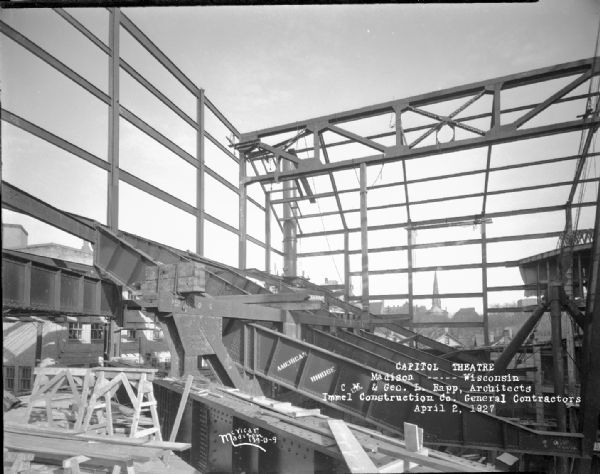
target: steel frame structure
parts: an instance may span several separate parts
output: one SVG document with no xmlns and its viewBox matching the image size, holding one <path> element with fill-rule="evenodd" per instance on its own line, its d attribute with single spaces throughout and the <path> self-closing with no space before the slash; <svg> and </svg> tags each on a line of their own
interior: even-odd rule
<svg viewBox="0 0 600 474">
<path fill-rule="evenodd" d="M 568 121 L 552 119 L 550 124 L 526 126 L 553 106 L 575 101 L 596 100 L 598 93 L 571 94 L 600 74 L 596 57 L 389 102 L 241 134 L 194 83 L 120 10 L 111 8 L 109 22 L 109 42 L 108 46 L 66 11 L 56 8 L 57 14 L 107 55 L 109 62 L 109 88 L 106 94 L 42 48 L 4 22 L 0 22 L 0 33 L 21 46 L 108 106 L 110 116 L 108 130 L 108 161 L 104 160 L 9 110 L 1 109 L 3 120 L 105 171 L 108 179 L 107 205 L 107 230 L 100 235 L 97 227 L 84 219 L 68 216 L 40 201 L 30 213 L 35 216 L 41 206 L 48 217 L 47 222 L 95 243 L 118 236 L 119 183 L 124 182 L 194 216 L 196 220 L 196 254 L 204 254 L 204 223 L 208 221 L 236 235 L 239 243 L 238 268 L 245 270 L 247 241 L 265 248 L 265 268 L 270 270 L 270 253 L 274 252 L 288 259 L 292 250 L 281 252 L 271 247 L 271 212 L 282 230 L 291 222 L 299 230 L 297 238 L 344 235 L 344 249 L 299 253 L 298 258 L 344 254 L 345 268 L 344 272 L 345 302 L 360 298 L 364 317 L 368 317 L 369 301 L 375 299 L 407 299 L 412 317 L 414 300 L 432 298 L 433 294 L 414 294 L 413 274 L 424 271 L 481 269 L 482 291 L 440 294 L 441 298 L 482 298 L 484 335 L 489 343 L 488 315 L 496 310 L 488 305 L 488 292 L 531 289 L 531 285 L 488 286 L 488 269 L 517 264 L 516 260 L 489 262 L 487 256 L 488 244 L 558 237 L 564 241 L 570 231 L 571 210 L 597 206 L 597 201 L 574 202 L 579 184 L 599 182 L 599 178 L 581 178 L 585 161 L 599 154 L 588 151 L 600 123 L 597 106 Z M 123 119 L 195 168 L 197 197 L 195 207 L 119 167 L 119 124 Z M 196 153 L 191 155 L 120 103 L 119 78 L 121 69 L 196 131 Z M 120 56 L 120 29 L 125 30 L 196 99 L 196 117 L 192 118 Z M 583 130 L 583 147 L 576 154 L 492 167 L 493 147 L 499 144 Z M 497 190 L 488 189 L 491 173 L 561 162 L 576 162 L 576 174 L 571 180 Z M 486 167 L 413 179 L 406 177 L 407 161 L 474 148 L 484 148 L 487 154 Z M 486 226 L 491 218 L 540 215 L 564 211 L 566 232 L 557 231 L 487 237 Z M 488 211 L 488 197 L 557 187 L 571 187 L 566 204 L 540 207 L 523 207 L 509 211 Z M 410 185 L 480 174 L 485 177 L 484 191 L 410 201 Z M 207 174 L 238 195 L 239 211 L 237 229 L 205 211 L 204 179 Z M 481 245 L 481 263 L 416 267 L 412 257 L 414 250 L 451 247 L 464 245 Z M 474 214 L 432 219 L 411 219 L 411 210 L 416 206 L 470 198 L 481 198 L 481 211 Z M 570 77 L 570 82 L 541 101 L 502 109 L 500 100 L 505 91 Z M 466 222 L 480 226 L 481 238 L 415 244 L 414 231 L 460 225 Z M 593 286 L 588 294 L 588 312 L 584 323 L 585 333 L 584 357 L 588 368 L 597 374 L 599 369 L 590 355 L 598 340 L 597 288 Z M 210 141 L 239 167 L 239 186 L 233 185 L 205 163 L 205 140 Z M 593 396 L 597 383 L 596 378 L 585 387 L 583 455 L 592 453 L 593 422 L 600 409 Z M 369 294 L 369 276 L 399 274 L 408 274 L 408 287 L 405 293 Z M 403 180 L 377 185 L 368 185 L 366 167 L 400 161 L 403 169 Z M 395 131 L 361 134 L 345 129 L 347 123 L 390 114 L 395 118 Z M 369 270 L 369 253 L 406 251 L 408 264 L 405 268 Z M 406 229 L 407 245 L 369 248 L 368 231 Z M 236 137 L 232 152 L 205 129 L 205 111 L 209 111 Z M 247 202 L 265 212 L 265 243 L 247 234 Z M 368 207 L 368 192 L 395 186 L 403 187 L 405 201 Z M 342 224 L 340 229 L 318 232 L 302 232 L 299 223 L 304 219 L 338 215 Z M 398 224 L 368 225 L 368 211 L 405 208 L 407 219 Z M 328 197 L 335 198 L 337 210 L 333 212 L 298 213 L 298 203 L 306 200 L 315 201 Z M 351 159 L 335 160 L 330 156 L 336 148 L 353 143 L 378 152 Z M 3 205 L 25 213 L 33 200 L 23 200 L 20 206 L 13 203 L 23 195 L 3 181 Z M 340 189 L 336 180 L 336 172 L 355 169 L 360 171 L 359 188 Z M 592 284 L 598 285 L 598 222 L 594 228 Z M 325 176 L 330 180 L 332 192 L 311 189 L 307 177 Z M 259 182 L 266 196 L 264 205 L 247 196 L 247 186 Z M 483 113 L 463 115 L 465 110 L 484 98 L 491 99 L 490 107 Z M 360 207 L 344 209 L 340 196 L 347 193 L 359 193 Z M 464 102 L 445 115 L 430 111 L 429 107 L 458 100 Z M 409 114 L 425 116 L 431 123 L 405 128 L 403 118 Z M 363 290 L 358 298 L 350 294 L 351 276 L 361 276 Z M 361 254 L 361 271 L 351 271 L 349 261 L 352 254 Z M 351 227 L 345 218 L 350 213 L 360 213 L 360 227 Z M 352 249 L 349 242 L 351 233 L 360 233 L 361 249 Z M 294 150 L 297 140 L 312 137 L 313 145 Z M 266 183 L 285 183 L 280 189 L 266 190 Z M 275 207 L 280 204 L 289 211 L 279 218 Z M 441 141 L 441 132 L 450 130 L 452 134 L 448 142 Z M 279 340 L 294 344 L 291 338 L 272 333 Z M 140 249 L 131 243 L 132 253 L 139 259 Z M 580 448 L 569 445 L 565 450 L 575 453 Z M 331 134 L 343 137 L 334 141 L 326 140 Z M 237 288 L 235 294 L 249 294 L 244 288 Z M 173 259 L 187 258 L 174 250 Z M 151 250 L 156 250 L 149 242 L 140 242 Z M 235 282 L 224 281 L 224 286 L 235 287 Z M 268 162 L 276 168 L 271 172 L 267 170 Z M 299 152 L 312 156 L 300 159 Z M 283 198 L 272 197 L 283 191 Z M 389 138 L 394 144 L 383 144 Z"/>
<path fill-rule="evenodd" d="M 415 300 L 433 298 L 432 294 L 417 294 L 412 290 L 414 273 L 450 270 L 481 269 L 482 291 L 439 294 L 440 298 L 483 298 L 484 343 L 489 344 L 488 315 L 497 310 L 488 305 L 489 292 L 530 289 L 523 285 L 488 286 L 488 269 L 516 265 L 514 260 L 488 261 L 488 244 L 562 237 L 564 230 L 487 237 L 486 225 L 493 218 L 539 215 L 559 211 L 565 213 L 565 222 L 570 222 L 571 209 L 596 206 L 595 201 L 574 202 L 573 196 L 581 183 L 598 182 L 598 178 L 581 178 L 581 170 L 586 158 L 598 155 L 589 151 L 590 142 L 600 123 L 597 111 L 591 110 L 566 122 L 555 118 L 543 125 L 527 125 L 550 107 L 575 101 L 596 99 L 598 92 L 569 94 L 600 74 L 596 57 L 388 102 L 254 131 L 242 134 L 236 147 L 249 163 L 262 162 L 265 170 L 260 176 L 246 178 L 246 183 L 275 183 L 295 180 L 300 195 L 269 200 L 273 204 L 296 205 L 302 201 L 335 197 L 338 210 L 304 214 L 294 217 L 299 220 L 337 215 L 343 227 L 317 232 L 298 232 L 298 239 L 336 235 L 344 235 L 344 249 L 298 253 L 297 258 L 344 255 L 346 300 L 359 300 L 366 312 L 369 301 L 379 299 L 407 299 L 411 317 Z M 576 154 L 496 166 L 491 164 L 494 145 L 578 130 L 587 134 L 586 146 Z M 486 167 L 451 173 L 435 173 L 428 177 L 409 179 L 406 174 L 407 162 L 414 159 L 465 150 L 484 147 L 487 154 Z M 492 173 L 557 163 L 576 160 L 576 175 L 570 180 L 492 190 L 488 185 Z M 561 187 L 570 187 L 569 200 L 563 205 L 522 207 L 509 211 L 489 212 L 488 197 L 499 195 L 512 197 L 521 192 Z M 413 251 L 421 249 L 448 248 L 466 245 L 481 245 L 481 263 L 427 266 L 413 265 Z M 430 199 L 410 200 L 410 185 L 429 183 L 434 186 L 442 180 L 483 174 L 485 181 L 483 192 L 450 194 Z M 418 220 L 411 217 L 411 208 L 421 205 L 457 201 L 473 198 L 481 199 L 480 213 L 437 219 Z M 567 77 L 568 83 L 540 102 L 501 108 L 502 93 Z M 476 239 L 441 241 L 420 244 L 414 242 L 415 230 L 447 227 L 471 222 L 480 226 L 481 237 Z M 369 276 L 408 274 L 408 291 L 391 294 L 370 294 Z M 366 166 L 381 165 L 398 161 L 402 163 L 404 179 L 379 185 L 366 183 Z M 406 229 L 408 244 L 382 247 L 368 247 L 368 231 Z M 407 252 L 407 266 L 377 270 L 369 269 L 368 254 L 378 252 Z M 385 115 L 395 116 L 395 130 L 360 134 L 348 129 L 365 119 L 380 118 Z M 404 197 L 396 203 L 368 207 L 366 196 L 368 192 L 396 186 L 404 188 Z M 407 218 L 398 224 L 368 225 L 369 211 L 404 208 Z M 300 180 L 311 176 L 329 176 L 333 191 L 308 193 L 302 191 Z M 336 148 L 351 144 L 380 153 L 333 161 L 329 156 Z M 336 172 L 360 168 L 360 187 L 337 190 Z M 340 194 L 360 193 L 360 207 L 347 209 L 341 205 Z M 431 120 L 429 124 L 410 127 L 402 126 L 407 114 L 417 114 Z M 349 279 L 360 275 L 362 282 L 362 295 L 351 296 Z M 490 99 L 483 112 L 466 115 L 464 111 L 486 98 Z M 348 245 L 350 233 L 361 233 L 361 249 L 351 249 Z M 361 254 L 361 268 L 357 272 L 349 269 L 349 255 Z M 360 227 L 350 227 L 344 217 L 351 213 L 360 213 Z M 288 153 L 303 138 L 313 136 L 312 145 Z M 438 133 L 445 127 L 453 131 L 452 137 L 444 144 L 438 138 Z M 448 115 L 430 112 L 427 107 L 452 106 Z M 293 166 L 284 169 L 281 162 L 290 162 Z M 309 157 L 299 160 L 298 153 L 306 153 Z M 273 189 L 269 194 L 281 193 L 281 189 Z M 482 120 L 490 124 L 486 127 L 480 126 Z M 463 132 L 463 137 L 457 137 L 456 130 Z M 267 172 L 267 164 L 275 170 Z"/>
<path fill-rule="evenodd" d="M 105 43 L 63 8 L 54 8 L 54 12 L 106 55 L 109 62 L 108 93 L 104 92 L 58 59 L 5 22 L 0 21 L 0 32 L 5 38 L 18 44 L 108 106 L 109 113 L 108 134 L 108 153 L 106 161 L 99 157 L 5 108 L 0 109 L 2 120 L 71 154 L 107 172 L 107 225 L 114 231 L 118 230 L 119 198 L 119 182 L 123 182 L 195 217 L 196 221 L 196 253 L 204 255 L 204 223 L 209 222 L 236 235 L 240 242 L 239 262 L 241 267 L 245 266 L 246 256 L 246 241 L 252 242 L 265 250 L 265 262 L 269 264 L 271 251 L 281 255 L 280 251 L 271 247 L 270 242 L 264 242 L 246 233 L 245 218 L 240 217 L 238 229 L 205 211 L 205 176 L 209 176 L 239 196 L 240 206 L 247 200 L 263 212 L 268 208 L 275 213 L 272 205 L 260 203 L 246 195 L 245 189 L 232 184 L 205 163 L 205 144 L 207 139 L 241 169 L 244 165 L 235 153 L 205 129 L 205 113 L 210 112 L 235 137 L 239 137 L 239 132 L 206 95 L 204 90 L 195 85 L 119 8 L 109 8 L 109 45 Z M 119 124 L 122 119 L 192 166 L 196 169 L 196 205 L 193 206 L 158 187 L 119 167 Z M 191 155 L 170 139 L 120 103 L 120 71 L 126 73 L 196 132 L 196 154 Z M 125 60 L 120 53 L 120 30 L 126 31 L 140 45 L 196 99 L 196 117 L 192 118 Z"/>
</svg>

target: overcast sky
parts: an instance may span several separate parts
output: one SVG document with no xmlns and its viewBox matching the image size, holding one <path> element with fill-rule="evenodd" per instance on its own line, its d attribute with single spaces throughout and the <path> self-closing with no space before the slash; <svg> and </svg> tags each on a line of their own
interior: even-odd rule
<svg viewBox="0 0 600 474">
<path fill-rule="evenodd" d="M 126 14 L 191 78 L 242 132 L 500 76 L 593 56 L 600 8 L 597 1 L 542 1 L 530 4 L 466 5 L 394 5 L 149 8 L 123 9 Z M 106 159 L 107 108 L 8 39 L 2 37 L 2 106 Z M 51 147 L 9 125 L 2 125 L 4 179 L 57 206 L 105 222 L 106 173 Z M 108 82 L 106 56 L 50 9 L 0 11 L 4 21 L 36 42 L 106 92 Z M 121 120 L 121 166 L 190 203 L 195 204 L 194 169 L 162 149 Z M 194 247 L 193 217 L 150 199 L 130 186 L 121 184 L 121 228 L 185 249 Z M 125 74 L 121 73 L 121 102 L 193 154 L 195 134 L 175 117 L 165 118 L 164 110 Z M 124 31 L 121 38 L 122 56 L 151 79 L 192 117 L 196 106 L 189 93 L 162 72 Z M 207 256 L 234 264 L 238 261 L 236 237 L 207 225 Z M 207 187 L 207 210 L 237 227 L 237 200 L 209 180 Z M 21 216 L 4 213 L 5 222 L 22 222 L 28 226 L 32 243 L 54 240 L 77 245 L 77 241 Z M 108 13 L 103 9 L 71 9 L 67 10 L 107 43 Z M 320 283 L 325 276 L 336 279 L 343 270 L 342 258 L 317 264 L 308 260 L 299 266 Z M 462 291 L 477 291 L 478 276 L 440 275 L 440 289 L 448 292 L 461 291 L 461 283 L 470 282 Z M 548 151 L 575 154 L 580 135 L 574 133 L 563 139 L 545 142 Z M 416 256 L 418 265 L 442 264 L 448 256 L 431 251 Z M 406 286 L 400 278 L 383 283 L 373 279 L 372 292 L 390 293 L 389 286 Z M 249 219 L 249 232 L 261 239 L 263 232 L 261 219 Z M 369 181 L 394 179 L 392 167 L 377 179 L 379 168 L 370 169 Z M 423 293 L 430 291 L 432 275 L 421 274 L 417 283 Z M 222 175 L 237 185 L 236 168 L 223 164 Z M 251 248 L 248 265 L 262 267 L 263 256 Z M 373 269 L 390 267 L 385 258 L 373 256 L 370 263 Z M 523 244 L 514 255 L 531 255 L 540 249 Z M 430 190 L 414 188 L 414 198 L 428 198 Z M 555 169 L 557 178 L 572 175 L 571 168 Z M 459 182 L 449 185 L 460 189 L 473 183 Z M 518 284 L 499 277 L 495 284 Z M 415 167 L 413 177 L 431 166 Z M 334 237 L 319 247 L 336 246 Z M 311 251 L 310 242 L 301 243 L 301 250 Z M 516 176 L 506 176 L 499 181 L 515 182 Z M 530 179 L 539 179 L 534 170 Z"/>
</svg>

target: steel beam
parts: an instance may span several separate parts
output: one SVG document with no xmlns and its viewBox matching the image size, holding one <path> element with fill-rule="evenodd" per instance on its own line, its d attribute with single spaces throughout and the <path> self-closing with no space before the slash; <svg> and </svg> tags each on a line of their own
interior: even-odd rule
<svg viewBox="0 0 600 474">
<path fill-rule="evenodd" d="M 120 22 L 121 26 L 139 42 L 141 46 L 145 49 L 187 89 L 195 96 L 198 88 L 192 82 L 145 34 L 124 14 L 121 14 L 121 18 Z"/>
<path fill-rule="evenodd" d="M 385 147 L 382 154 L 363 157 L 315 167 L 295 170 L 279 175 L 277 179 L 296 179 L 301 176 L 316 175 L 338 170 L 354 168 L 362 163 L 373 164 L 432 155 L 446 152 L 463 150 L 483 146 L 489 146 L 500 143 L 595 127 L 599 124 L 598 117 L 583 117 L 578 120 L 528 128 L 520 128 L 527 122 L 551 105 L 563 99 L 570 89 L 598 74 L 595 59 L 591 59 L 575 62 L 504 77 L 469 85 L 375 105 L 340 113 L 248 133 L 241 136 L 241 143 L 288 131 L 306 128 L 326 129 L 335 124 L 383 114 L 394 111 L 411 110 L 421 111 L 420 106 L 461 98 L 472 97 L 459 111 L 486 93 L 494 94 L 495 99 L 492 104 L 492 125 L 488 131 L 476 131 L 471 127 L 467 129 L 484 135 L 479 137 L 454 140 L 447 143 L 416 147 L 418 140 L 409 145 Z M 500 125 L 499 120 L 501 112 L 498 97 L 498 91 L 546 81 L 573 75 L 579 75 L 571 84 L 542 102 L 529 108 L 528 112 L 509 123 Z M 423 137 L 433 132 L 452 119 L 439 117 L 438 123 L 429 127 Z M 252 178 L 252 181 L 272 181 L 274 177 L 272 173 Z M 358 138 L 351 135 L 350 140 L 356 142 Z M 359 137 L 362 144 L 367 138 Z"/>
<path fill-rule="evenodd" d="M 236 295 L 213 296 L 212 299 L 233 301 L 246 304 L 264 304 L 286 302 L 297 302 L 308 301 L 310 294 L 307 292 L 292 292 L 288 293 L 280 293 L 272 294 L 268 293 L 262 294 Z"/>
<path fill-rule="evenodd" d="M 119 293 L 116 286 L 93 275 L 93 267 L 81 265 L 76 269 L 58 259 L 50 259 L 13 251 L 3 251 L 2 262 L 2 305 L 4 310 L 24 311 L 47 315 L 100 316 L 114 318 L 120 314 L 121 304 Z"/>
<path fill-rule="evenodd" d="M 316 176 L 337 171 L 352 169 L 361 164 L 376 165 L 384 163 L 430 156 L 467 150 L 480 147 L 508 143 L 512 141 L 523 140 L 576 131 L 600 125 L 600 118 L 588 118 L 519 130 L 507 128 L 496 134 L 480 137 L 458 140 L 442 144 L 430 145 L 411 149 L 407 148 L 400 151 L 384 154 L 367 156 L 350 160 L 343 160 L 329 164 L 324 164 L 315 168 L 308 167 L 304 169 L 300 168 L 292 171 L 279 173 L 278 179 L 282 181 L 296 179 L 303 176 Z M 256 182 L 275 182 L 275 176 L 272 172 L 261 176 L 248 178 L 245 183 L 250 184 Z"/>
<path fill-rule="evenodd" d="M 246 137 L 260 137 L 289 132 L 308 127 L 313 123 L 326 122 L 344 122 L 374 116 L 393 111 L 393 107 L 408 104 L 418 107 L 444 101 L 468 97 L 478 93 L 483 89 L 493 87 L 497 84 L 502 84 L 502 89 L 505 90 L 524 85 L 532 84 L 585 72 L 589 70 L 594 62 L 594 58 L 581 60 L 509 75 L 434 92 L 417 95 L 406 98 L 363 107 L 329 115 L 320 116 L 306 120 L 258 130 L 241 135 L 242 143 Z"/>
<path fill-rule="evenodd" d="M 28 215 L 36 219 L 58 228 L 70 234 L 92 243 L 96 240 L 95 228 L 75 218 L 35 197 L 2 180 L 2 206 L 7 209 Z"/>
<path fill-rule="evenodd" d="M 568 181 L 564 181 L 528 186 L 524 186 L 499 190 L 465 194 L 411 201 L 410 205 L 417 205 L 437 203 L 442 202 L 483 197 L 485 202 L 487 196 L 507 194 L 545 189 L 571 185 L 572 181 Z M 397 203 L 395 204 L 390 204 L 367 207 L 367 211 L 406 207 L 408 209 L 409 203 Z M 305 219 L 317 217 L 323 217 L 331 215 L 337 215 L 340 211 L 329 211 L 320 213 L 306 214 L 299 216 L 299 219 Z M 581 179 L 578 183 L 596 183 L 600 181 L 598 178 Z M 342 211 L 342 214 L 360 212 L 360 208 L 353 208 Z M 407 216 L 407 224 L 410 225 L 410 221 Z M 445 178 L 439 177 L 440 180 Z"/>
<path fill-rule="evenodd" d="M 551 164 L 566 161 L 579 160 L 580 154 L 575 155 L 570 155 L 547 159 L 521 162 L 505 165 L 478 169 L 419 178 L 411 179 L 406 179 L 389 183 L 377 184 L 369 187 L 368 190 L 372 190 L 435 181 L 451 178 L 470 176 L 482 173 L 524 168 L 540 165 Z M 359 192 L 361 188 L 351 188 L 338 190 L 336 194 L 343 194 L 355 192 Z M 331 197 L 335 195 L 335 192 L 322 193 L 316 194 L 313 197 Z M 359 212 L 359 209 L 349 209 L 342 211 L 346 213 L 351 212 Z M 600 152 L 588 153 L 588 157 L 599 156 Z M 281 199 L 273 200 L 273 203 L 280 203 L 285 202 Z M 282 192 L 282 190 L 271 190 L 271 194 Z M 303 198 L 297 197 L 296 201 Z M 502 193 L 502 190 L 497 191 Z"/>
<path fill-rule="evenodd" d="M 500 373 L 506 371 L 510 362 L 516 353 L 523 344 L 531 332 L 548 308 L 548 303 L 541 303 L 535 310 L 529 318 L 522 326 L 502 353 L 495 362 L 494 367 L 494 373 Z"/>
<path fill-rule="evenodd" d="M 465 363 L 480 363 L 482 360 L 464 353 L 454 352 L 452 348 L 435 340 L 414 332 L 400 325 L 396 324 L 388 328 L 394 332 L 406 338 L 400 342 L 395 342 L 368 332 L 360 332 L 361 337 L 365 338 L 405 355 L 420 359 L 422 361 L 426 361 L 433 360 L 434 355 L 428 352 L 406 346 L 403 342 L 405 340 L 412 341 L 428 348 L 433 352 L 444 355 L 443 357 Z"/>
<path fill-rule="evenodd" d="M 478 224 L 481 220 L 483 216 L 475 214 L 476 215 L 467 215 L 444 218 L 429 219 L 420 221 L 413 221 L 411 224 L 413 229 L 426 228 L 430 229 L 438 227 L 448 227 L 454 225 L 463 225 L 467 222 Z M 566 205 L 554 205 L 541 207 L 520 209 L 509 211 L 500 211 L 486 214 L 486 218 L 510 217 L 520 215 L 525 215 L 550 212 L 564 211 Z M 369 226 L 366 230 L 371 231 L 404 228 L 408 227 L 408 222 Z M 307 233 L 303 233 L 298 236 L 300 238 L 306 238 L 318 236 L 341 234 L 347 230 L 342 229 L 328 231 Z M 573 204 L 572 207 L 591 207 L 596 205 L 595 202 L 590 201 Z M 360 232 L 360 227 L 346 229 L 350 232 Z M 491 238 L 487 240 L 491 243 Z"/>
<path fill-rule="evenodd" d="M 397 362 L 423 362 L 433 364 L 437 364 L 440 370 L 437 376 L 450 377 L 454 377 L 457 375 L 452 373 L 452 362 L 446 359 L 418 349 L 402 344 L 396 343 L 366 331 L 361 331 L 356 334 L 349 331 L 338 331 L 337 336 L 341 339 L 360 347 L 372 353 L 377 354 L 387 359 Z M 459 378 L 458 383 L 461 383 Z"/>
</svg>

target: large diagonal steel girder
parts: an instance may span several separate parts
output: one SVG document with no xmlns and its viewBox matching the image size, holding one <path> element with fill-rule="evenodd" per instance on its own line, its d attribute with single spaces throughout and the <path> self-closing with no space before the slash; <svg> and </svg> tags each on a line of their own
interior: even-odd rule
<svg viewBox="0 0 600 474">
<path fill-rule="evenodd" d="M 304 278 L 299 277 L 287 278 L 278 277 L 256 269 L 245 270 L 245 274 L 262 280 L 272 285 L 285 288 L 290 291 L 299 288 L 304 288 L 316 294 L 322 295 L 325 299 L 328 305 L 338 307 L 350 314 L 353 314 L 357 319 L 361 319 L 361 309 L 351 304 L 340 299 L 329 290 L 321 286 L 315 284 Z M 405 337 L 412 338 L 413 340 L 442 354 L 448 354 L 448 358 L 467 363 L 477 363 L 482 361 L 478 358 L 465 353 L 455 352 L 448 346 L 435 340 L 415 332 L 399 324 L 387 323 L 382 325 Z M 389 315 L 376 315 L 369 312 L 369 318 L 381 318 L 382 324 Z M 379 342 L 385 345 L 389 343 L 394 350 L 399 344 L 384 339 Z M 364 332 L 363 334 L 366 338 L 372 334 Z M 420 354 L 425 352 L 414 349 Z M 405 346 L 397 350 L 402 351 Z M 372 324 L 373 328 L 378 324 Z M 408 351 L 412 348 L 405 348 Z"/>
<path fill-rule="evenodd" d="M 453 363 L 447 360 L 420 350 L 404 346 L 407 351 L 399 352 L 347 330 L 338 331 L 335 336 L 322 331 L 310 328 L 305 328 L 305 341 L 320 347 L 326 347 L 332 352 L 351 359 L 357 362 L 387 373 L 394 373 L 396 364 L 417 364 L 424 367 L 419 370 L 410 371 L 415 383 L 424 388 L 432 391 L 435 387 L 438 391 L 445 390 L 449 393 L 456 390 L 451 396 L 458 400 L 467 402 L 466 395 L 478 395 L 482 393 L 472 391 L 473 382 L 464 377 L 465 373 L 453 369 Z M 505 404 L 496 404 L 492 413 L 502 416 L 506 413 L 510 413 L 514 416 L 515 405 L 508 397 Z M 521 385 L 533 385 L 529 382 L 519 382 L 506 381 L 502 383 L 506 386 Z M 429 366 L 435 366 L 436 370 L 428 370 Z M 365 334 L 371 334 L 366 331 L 360 331 Z"/>
<path fill-rule="evenodd" d="M 388 401 L 362 400 L 357 396 L 343 400 L 325 399 L 324 394 L 343 394 L 342 385 L 348 388 L 357 383 L 366 388 L 367 394 L 382 394 L 384 389 L 385 380 L 373 381 L 372 374 L 386 375 L 380 370 L 369 367 L 354 360 L 254 324 L 246 324 L 242 365 L 246 372 L 280 385 L 335 409 L 353 415 L 379 427 L 400 433 L 404 422 L 414 423 L 424 429 L 425 442 L 435 445 L 447 445 L 468 447 L 476 449 L 486 448 L 534 454 L 581 457 L 582 435 L 577 434 L 537 431 L 497 416 L 473 410 L 469 405 L 455 400 L 447 400 L 441 394 L 417 387 L 410 382 L 402 381 L 392 382 L 414 396 L 427 396 L 433 399 L 439 412 L 415 413 L 415 407 L 420 401 Z"/>
<path fill-rule="evenodd" d="M 306 328 L 305 335 L 305 340 L 310 343 L 319 347 L 327 347 L 329 351 L 351 359 L 366 366 L 388 373 L 394 373 L 396 363 L 420 363 L 426 361 L 408 357 L 390 351 L 381 353 L 375 343 L 369 347 L 360 344 L 366 341 L 362 338 L 352 340 L 353 334 L 342 331 L 337 332 L 339 337 L 311 328 Z M 463 389 L 462 393 L 455 394 L 455 398 L 461 398 L 471 385 L 462 379 L 454 380 L 458 375 L 449 368 L 446 369 L 438 366 L 439 370 L 428 370 L 426 367 L 422 370 L 410 371 L 416 384 L 429 390 L 433 390 L 434 383 L 441 386 L 456 385 Z M 441 381 L 442 378 L 452 380 L 452 382 Z M 425 363 L 434 366 L 433 362 L 429 361 Z"/>
</svg>

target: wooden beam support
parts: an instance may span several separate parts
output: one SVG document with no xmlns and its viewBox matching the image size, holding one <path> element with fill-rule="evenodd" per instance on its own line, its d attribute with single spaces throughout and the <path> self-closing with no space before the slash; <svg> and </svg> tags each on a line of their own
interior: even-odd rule
<svg viewBox="0 0 600 474">
<path fill-rule="evenodd" d="M 176 437 L 178 433 L 180 424 L 183 416 L 192 384 L 194 379 L 193 375 L 187 375 L 186 381 L 183 393 L 181 397 L 180 403 L 178 409 L 172 428 L 171 433 L 169 438 L 169 442 L 175 442 Z"/>
</svg>

